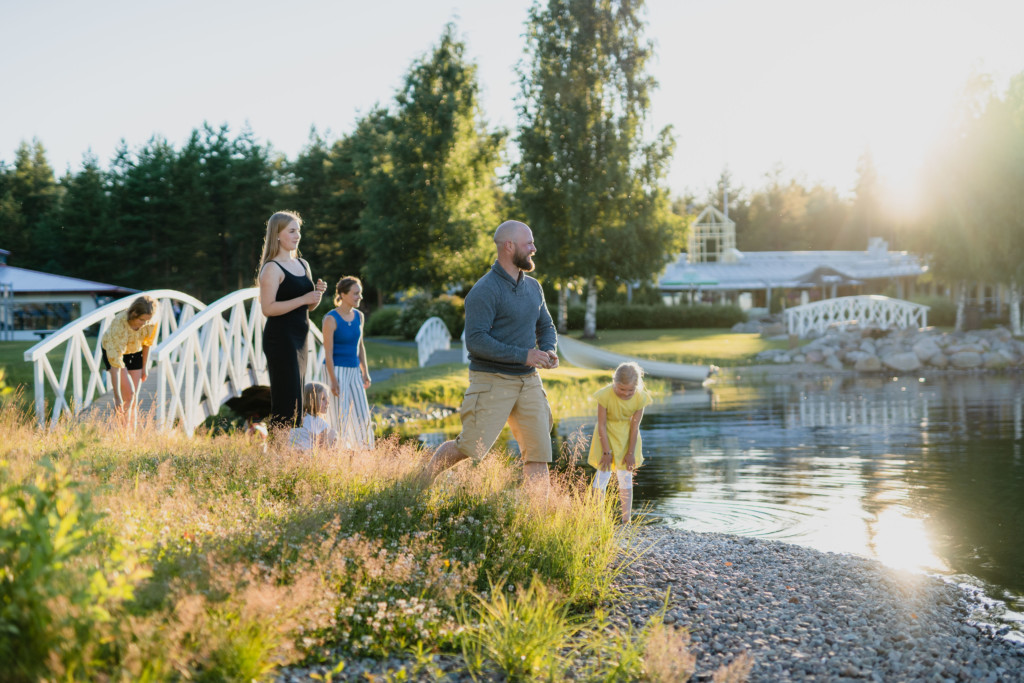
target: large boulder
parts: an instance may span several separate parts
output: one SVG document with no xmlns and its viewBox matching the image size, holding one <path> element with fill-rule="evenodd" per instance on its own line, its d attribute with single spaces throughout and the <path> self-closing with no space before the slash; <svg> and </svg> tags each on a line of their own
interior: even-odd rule
<svg viewBox="0 0 1024 683">
<path fill-rule="evenodd" d="M 949 364 L 949 359 L 944 353 L 940 353 L 933 356 L 929 359 L 928 364 L 937 368 L 946 368 Z"/>
<path fill-rule="evenodd" d="M 835 355 L 831 355 L 825 357 L 823 365 L 833 370 L 843 370 L 843 364 Z"/>
<path fill-rule="evenodd" d="M 954 367 L 962 369 L 976 368 L 983 364 L 983 359 L 982 354 L 974 351 L 958 351 L 949 355 L 949 362 Z"/>
<path fill-rule="evenodd" d="M 902 372 L 910 372 L 920 368 L 921 363 L 915 352 L 909 351 L 903 351 L 889 354 L 881 358 L 881 362 L 887 367 Z"/>
<path fill-rule="evenodd" d="M 872 372 L 882 370 L 882 361 L 876 356 L 872 355 L 868 355 L 855 362 L 855 370 L 863 372 Z"/>
<path fill-rule="evenodd" d="M 914 343 L 912 348 L 914 353 L 921 362 L 928 362 L 938 354 L 942 354 L 942 350 L 932 337 L 922 337 Z"/>
<path fill-rule="evenodd" d="M 787 334 L 787 329 L 782 323 L 771 323 L 770 324 L 764 325 L 761 330 L 761 338 L 769 338 L 781 336 Z"/>
<path fill-rule="evenodd" d="M 848 364 L 856 364 L 862 360 L 873 356 L 873 354 L 858 350 L 851 350 L 846 352 L 842 356 L 842 360 Z"/>
<path fill-rule="evenodd" d="M 995 369 L 1004 368 L 1011 364 L 1014 360 L 1013 356 L 1008 354 L 1001 350 L 998 350 L 982 354 L 984 368 Z"/>
</svg>

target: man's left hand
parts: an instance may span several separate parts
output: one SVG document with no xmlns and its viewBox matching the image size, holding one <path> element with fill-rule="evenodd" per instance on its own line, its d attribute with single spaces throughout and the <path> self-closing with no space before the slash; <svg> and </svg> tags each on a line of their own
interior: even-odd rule
<svg viewBox="0 0 1024 683">
<path fill-rule="evenodd" d="M 547 369 L 556 369 L 559 365 L 559 359 L 557 353 L 550 350 L 546 352 L 550 358 L 550 362 L 547 367 Z"/>
</svg>

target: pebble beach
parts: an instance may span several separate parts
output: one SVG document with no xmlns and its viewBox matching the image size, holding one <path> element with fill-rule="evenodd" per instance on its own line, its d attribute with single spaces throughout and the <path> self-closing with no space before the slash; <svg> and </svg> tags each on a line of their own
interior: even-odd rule
<svg viewBox="0 0 1024 683">
<path fill-rule="evenodd" d="M 982 595 L 936 577 L 892 570 L 875 561 L 847 554 L 826 553 L 787 543 L 713 533 L 697 533 L 650 525 L 640 532 L 640 555 L 619 578 L 618 587 L 623 594 L 615 621 L 641 626 L 663 611 L 665 623 L 688 630 L 697 662 L 692 681 L 710 681 L 716 669 L 746 651 L 754 660 L 748 681 L 889 681 L 980 682 L 1024 681 L 1024 645 L 1007 630 L 978 621 L 987 603 Z M 407 662 L 398 656 L 384 661 L 352 660 L 334 680 L 363 680 L 402 668 Z M 439 680 L 436 673 L 406 680 L 471 681 L 457 655 L 442 655 L 433 662 L 444 674 Z M 326 667 L 282 672 L 279 682 L 310 680 L 310 674 L 325 672 Z M 505 680 L 499 676 L 483 680 Z"/>
</svg>

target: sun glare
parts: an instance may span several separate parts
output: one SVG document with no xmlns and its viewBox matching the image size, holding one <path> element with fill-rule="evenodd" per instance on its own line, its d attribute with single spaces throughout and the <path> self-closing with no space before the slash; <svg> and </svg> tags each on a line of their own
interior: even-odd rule
<svg viewBox="0 0 1024 683">
<path fill-rule="evenodd" d="M 904 510 L 896 506 L 891 506 L 879 513 L 877 520 L 869 523 L 869 533 L 872 538 L 871 544 L 877 558 L 888 566 L 898 569 L 917 571 L 934 571 L 949 572 L 949 566 L 932 551 L 930 539 L 923 520 L 907 516 Z"/>
</svg>

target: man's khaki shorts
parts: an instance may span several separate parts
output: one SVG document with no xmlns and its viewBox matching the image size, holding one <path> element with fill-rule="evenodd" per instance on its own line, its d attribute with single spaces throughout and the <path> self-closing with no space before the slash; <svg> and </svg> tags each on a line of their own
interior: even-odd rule
<svg viewBox="0 0 1024 683">
<path fill-rule="evenodd" d="M 525 462 L 552 462 L 552 451 L 550 434 L 553 426 L 552 413 L 538 373 L 534 372 L 526 375 L 511 375 L 474 371 L 469 371 L 470 383 L 460 408 L 462 430 L 455 443 L 463 454 L 476 460 L 484 456 L 495 442 L 507 421 Z"/>
</svg>

